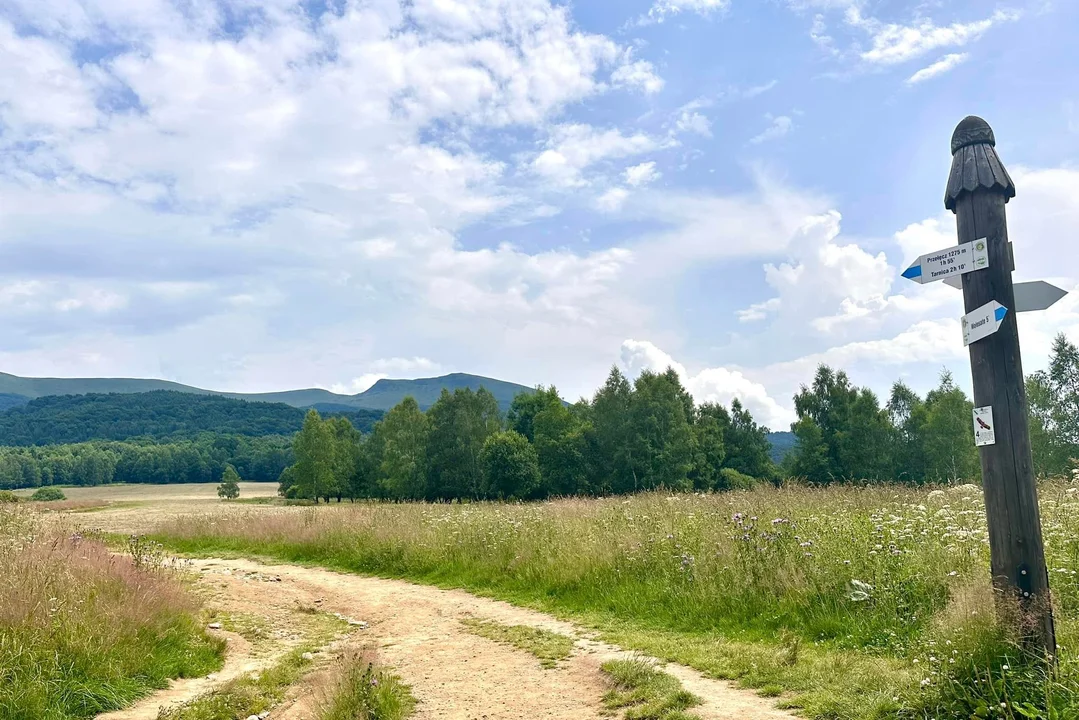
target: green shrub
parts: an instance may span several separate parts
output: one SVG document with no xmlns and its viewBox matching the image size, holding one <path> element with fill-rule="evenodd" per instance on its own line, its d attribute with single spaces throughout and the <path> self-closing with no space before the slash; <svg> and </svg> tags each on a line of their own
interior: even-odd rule
<svg viewBox="0 0 1079 720">
<path fill-rule="evenodd" d="M 38 489 L 31 495 L 31 500 L 36 501 L 57 501 L 66 500 L 66 496 L 60 488 L 46 486 Z"/>
<path fill-rule="evenodd" d="M 12 504 L 16 503 L 20 501 L 19 497 L 12 492 L 8 491 L 0 491 L 0 505 L 7 504 Z"/>
<path fill-rule="evenodd" d="M 732 468 L 722 468 L 719 473 L 720 477 L 717 485 L 717 489 L 739 490 L 749 490 L 759 483 L 755 478 L 740 472 Z"/>
</svg>

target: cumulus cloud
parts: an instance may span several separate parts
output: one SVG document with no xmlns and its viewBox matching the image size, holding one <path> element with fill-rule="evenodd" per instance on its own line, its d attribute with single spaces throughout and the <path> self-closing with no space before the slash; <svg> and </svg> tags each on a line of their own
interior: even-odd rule
<svg viewBox="0 0 1079 720">
<path fill-rule="evenodd" d="M 543 0 L 423 0 L 336 5 L 317 13 L 298 0 L 177 5 L 171 2 L 12 0 L 0 16 L 0 123 L 0 287 L 4 287 L 0 359 L 7 371 L 87 375 L 86 357 L 112 366 L 111 374 L 175 374 L 202 385 L 345 384 L 343 367 L 370 367 L 371 357 L 427 357 L 432 343 L 441 347 L 440 366 L 474 368 L 480 345 L 471 334 L 504 327 L 510 315 L 541 337 L 559 323 L 566 338 L 597 338 L 596 322 L 624 328 L 631 303 L 612 290 L 633 254 L 620 249 L 526 251 L 509 245 L 463 249 L 457 234 L 481 218 L 549 217 L 559 210 L 508 185 L 506 161 L 486 154 L 481 140 L 506 128 L 543 135 L 555 122 L 551 147 L 568 170 L 548 154 L 553 176 L 571 182 L 591 164 L 653 148 L 657 142 L 640 134 L 585 130 L 557 123 L 565 107 L 619 87 L 655 92 L 662 82 L 651 65 L 606 36 L 579 30 L 566 7 Z M 317 356 L 292 357 L 286 346 L 322 347 Z M 76 55 L 89 46 L 105 49 L 99 58 Z"/>
<path fill-rule="evenodd" d="M 1019 19 L 1020 13 L 1008 10 L 998 10 L 986 19 L 965 23 L 957 22 L 950 25 L 940 26 L 927 19 L 908 25 L 893 23 L 884 23 L 872 18 L 865 17 L 856 5 L 846 10 L 846 20 L 849 25 L 866 31 L 871 37 L 871 47 L 861 53 L 861 59 L 873 64 L 888 65 L 903 63 L 944 47 L 962 47 L 979 38 L 994 26 Z"/>
<path fill-rule="evenodd" d="M 623 174 L 626 184 L 635 187 L 647 185 L 659 178 L 662 174 L 656 170 L 656 161 L 649 161 L 637 165 L 626 168 Z"/>
<path fill-rule="evenodd" d="M 639 89 L 647 94 L 653 94 L 661 91 L 664 85 L 663 79 L 656 74 L 653 64 L 643 60 L 636 60 L 619 66 L 611 75 L 611 81 L 616 86 L 626 86 Z"/>
<path fill-rule="evenodd" d="M 591 166 L 606 159 L 621 158 L 653 151 L 661 146 L 661 142 L 640 132 L 627 136 L 617 129 L 598 130 L 585 124 L 565 124 L 552 128 L 546 148 L 532 160 L 531 167 L 534 172 L 555 184 L 566 187 L 577 187 L 587 184 L 581 173 Z"/>
<path fill-rule="evenodd" d="M 711 126 L 711 121 L 703 114 L 695 110 L 687 109 L 683 109 L 678 116 L 676 123 L 676 129 L 680 132 L 688 132 L 697 134 L 706 137 L 712 137 Z"/>
<path fill-rule="evenodd" d="M 636 378 L 644 369 L 663 373 L 669 366 L 677 372 L 683 384 L 698 403 L 713 402 L 729 405 L 733 399 L 739 399 L 751 413 L 756 421 L 770 428 L 785 430 L 793 420 L 793 412 L 782 406 L 768 394 L 764 386 L 748 379 L 739 371 L 725 368 L 707 368 L 695 374 L 688 373 L 685 367 L 651 342 L 628 339 L 621 344 L 621 364 L 631 378 Z"/>
</svg>

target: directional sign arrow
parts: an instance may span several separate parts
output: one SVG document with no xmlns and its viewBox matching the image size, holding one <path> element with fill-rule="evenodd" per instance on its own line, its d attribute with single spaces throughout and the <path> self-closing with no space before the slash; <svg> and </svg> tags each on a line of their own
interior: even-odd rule
<svg viewBox="0 0 1079 720">
<path fill-rule="evenodd" d="M 1032 281 L 1014 284 L 1015 312 L 1025 312 L 1045 310 L 1067 295 L 1067 291 L 1045 281 Z M 962 279 L 957 275 L 944 280 L 945 284 L 958 289 L 962 289 Z"/>
<path fill-rule="evenodd" d="M 963 334 L 964 346 L 968 346 L 997 332 L 1008 311 L 1006 307 L 994 300 L 963 316 L 961 320 Z"/>
<path fill-rule="evenodd" d="M 987 268 L 989 264 L 985 238 L 955 246 L 921 256 L 906 270 L 902 273 L 903 277 L 923 284 L 961 275 L 976 270 Z"/>
</svg>

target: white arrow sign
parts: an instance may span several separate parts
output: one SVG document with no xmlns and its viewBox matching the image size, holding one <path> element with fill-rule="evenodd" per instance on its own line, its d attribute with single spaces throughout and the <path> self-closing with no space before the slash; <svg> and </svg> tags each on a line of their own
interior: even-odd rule
<svg viewBox="0 0 1079 720">
<path fill-rule="evenodd" d="M 1009 310 L 996 301 L 991 301 L 974 311 L 963 316 L 961 320 L 962 324 L 964 347 L 996 333 Z"/>
<path fill-rule="evenodd" d="M 1014 284 L 1015 312 L 1025 312 L 1045 310 L 1067 295 L 1067 291 L 1045 281 L 1033 281 Z M 957 276 L 944 280 L 945 284 L 962 290 L 962 278 Z"/>
<path fill-rule="evenodd" d="M 989 267 L 986 239 L 984 238 L 920 256 L 909 268 L 902 273 L 903 277 L 922 284 L 936 281 Z"/>
</svg>

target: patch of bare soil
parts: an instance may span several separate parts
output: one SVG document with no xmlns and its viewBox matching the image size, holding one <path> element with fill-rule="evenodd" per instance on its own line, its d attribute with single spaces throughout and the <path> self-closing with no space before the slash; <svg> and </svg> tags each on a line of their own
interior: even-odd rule
<svg viewBox="0 0 1079 720">
<path fill-rule="evenodd" d="M 249 649 L 237 642 L 227 669 L 211 680 L 183 681 L 126 712 L 103 717 L 128 720 L 153 719 L 161 702 L 187 699 L 223 681 L 235 667 L 258 669 L 303 636 L 296 628 L 313 608 L 353 621 L 349 644 L 375 646 L 383 662 L 394 668 L 418 700 L 416 720 L 493 720 L 582 719 L 606 717 L 600 701 L 607 688 L 600 666 L 605 660 L 632 656 L 621 649 L 590 639 L 586 630 L 546 615 L 462 592 L 288 565 L 267 566 L 251 560 L 193 560 L 201 586 L 211 593 L 211 603 L 223 613 L 244 619 Z M 664 667 L 705 703 L 692 711 L 704 720 L 791 720 L 792 714 L 776 709 L 771 702 L 725 682 L 706 678 L 691 668 L 668 664 Z M 569 635 L 578 639 L 573 655 L 554 669 L 544 669 L 532 655 L 470 633 L 460 620 L 471 617 L 489 619 L 509 625 L 526 625 Z M 313 718 L 311 688 L 319 682 L 297 687 L 270 718 Z"/>
</svg>

